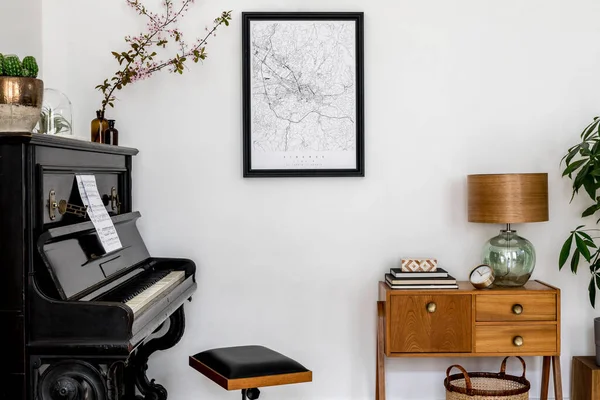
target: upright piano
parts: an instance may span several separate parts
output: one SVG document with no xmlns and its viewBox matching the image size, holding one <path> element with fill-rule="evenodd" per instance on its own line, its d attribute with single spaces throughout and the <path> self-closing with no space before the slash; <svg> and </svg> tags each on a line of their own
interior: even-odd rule
<svg viewBox="0 0 600 400">
<path fill-rule="evenodd" d="M 148 359 L 153 352 L 173 347 L 181 338 L 185 328 L 184 303 L 190 299 L 196 288 L 194 262 L 184 259 L 151 257 L 135 224 L 142 215 L 132 209 L 132 159 L 137 153 L 137 149 L 98 144 L 71 139 L 42 135 L 0 134 L 0 400 L 163 400 L 167 398 L 167 389 L 146 377 Z M 80 197 L 76 179 L 77 174 L 95 175 L 99 193 L 121 241 L 121 248 L 106 253 Z"/>
</svg>

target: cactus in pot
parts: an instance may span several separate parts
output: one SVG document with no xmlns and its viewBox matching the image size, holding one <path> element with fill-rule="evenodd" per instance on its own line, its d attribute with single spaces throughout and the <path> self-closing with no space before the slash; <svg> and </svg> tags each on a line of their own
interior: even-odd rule
<svg viewBox="0 0 600 400">
<path fill-rule="evenodd" d="M 4 55 L 3 65 L 4 75 L 12 77 L 23 77 L 23 70 L 21 62 L 18 56 L 14 55 Z"/>
<path fill-rule="evenodd" d="M 25 57 L 22 63 L 18 56 L 13 54 L 7 55 L 0 54 L 0 132 L 31 133 L 39 119 L 43 97 L 43 81 L 36 79 L 39 69 L 35 58 L 31 56 Z"/>
<path fill-rule="evenodd" d="M 39 68 L 35 58 L 32 56 L 28 56 L 24 58 L 23 59 L 22 64 L 24 76 L 28 76 L 34 78 L 36 78 L 38 74 L 39 70 Z M 27 72 L 27 75 L 25 75 L 25 72 Z"/>
</svg>

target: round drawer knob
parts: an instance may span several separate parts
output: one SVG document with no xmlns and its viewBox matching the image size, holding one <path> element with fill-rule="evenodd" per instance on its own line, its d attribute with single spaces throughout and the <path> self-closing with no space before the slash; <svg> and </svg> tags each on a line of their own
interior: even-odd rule
<svg viewBox="0 0 600 400">
<path fill-rule="evenodd" d="M 513 344 L 518 347 L 521 347 L 524 343 L 523 337 L 519 336 L 517 336 L 513 338 Z"/>
<path fill-rule="evenodd" d="M 426 305 L 427 312 L 428 311 L 430 313 L 434 313 L 436 311 L 437 307 L 436 303 L 435 302 L 431 302 Z"/>
<path fill-rule="evenodd" d="M 518 315 L 522 314 L 523 310 L 523 306 L 519 304 L 514 304 L 512 308 L 512 312 L 517 315 Z"/>
</svg>

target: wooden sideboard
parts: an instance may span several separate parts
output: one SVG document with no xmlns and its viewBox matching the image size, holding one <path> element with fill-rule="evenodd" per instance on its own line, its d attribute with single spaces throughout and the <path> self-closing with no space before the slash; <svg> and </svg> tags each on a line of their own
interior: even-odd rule
<svg viewBox="0 0 600 400">
<path fill-rule="evenodd" d="M 543 356 L 541 399 L 547 400 L 551 368 L 553 372 L 555 399 L 562 400 L 562 386 L 560 364 L 560 289 L 539 281 L 529 281 L 521 288 L 500 288 L 477 290 L 468 282 L 459 282 L 459 290 L 393 290 L 384 282 L 379 282 L 379 292 L 377 328 L 377 347 L 376 400 L 385 400 L 385 357 L 468 357 Z"/>
</svg>

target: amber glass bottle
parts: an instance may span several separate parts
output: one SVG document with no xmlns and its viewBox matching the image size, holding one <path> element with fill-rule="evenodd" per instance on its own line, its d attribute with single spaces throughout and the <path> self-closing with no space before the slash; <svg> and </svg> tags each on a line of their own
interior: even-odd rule
<svg viewBox="0 0 600 400">
<path fill-rule="evenodd" d="M 108 121 L 104 117 L 104 113 L 100 110 L 96 111 L 97 118 L 91 121 L 91 141 L 98 143 L 103 143 L 103 134 L 106 129 L 108 129 Z"/>
<path fill-rule="evenodd" d="M 118 145 L 118 131 L 115 127 L 115 120 L 108 120 L 108 122 L 109 128 L 104 131 L 103 139 L 105 144 Z"/>
</svg>

